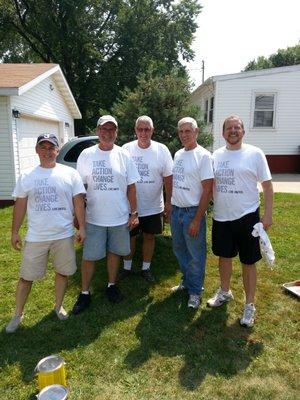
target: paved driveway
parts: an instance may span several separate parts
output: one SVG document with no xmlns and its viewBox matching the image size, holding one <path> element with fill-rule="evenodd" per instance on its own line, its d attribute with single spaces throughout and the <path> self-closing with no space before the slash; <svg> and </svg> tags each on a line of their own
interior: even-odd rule
<svg viewBox="0 0 300 400">
<path fill-rule="evenodd" d="M 294 193 L 300 193 L 300 174 L 273 174 L 272 177 L 274 190 L 275 192 Z"/>
</svg>

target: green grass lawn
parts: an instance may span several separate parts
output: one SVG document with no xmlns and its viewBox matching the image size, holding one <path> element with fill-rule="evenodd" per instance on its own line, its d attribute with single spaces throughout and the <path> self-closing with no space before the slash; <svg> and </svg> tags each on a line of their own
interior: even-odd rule
<svg viewBox="0 0 300 400">
<path fill-rule="evenodd" d="M 0 209 L 1 250 L 0 255 L 1 316 L 0 349 L 0 400 L 34 399 L 37 392 L 37 380 L 33 372 L 39 359 L 52 354 L 59 354 L 65 358 L 68 382 L 71 393 L 70 400 L 130 400 L 179 400 L 256 399 L 289 400 L 299 398 L 300 381 L 299 364 L 299 301 L 294 297 L 283 292 L 281 288 L 282 283 L 300 278 L 300 259 L 299 254 L 300 232 L 300 194 L 275 194 L 274 225 L 270 231 L 270 235 L 277 259 L 277 267 L 272 271 L 263 261 L 258 264 L 259 273 L 256 305 L 257 319 L 253 330 L 239 327 L 238 318 L 242 311 L 244 299 L 242 291 L 241 269 L 237 261 L 231 286 L 236 300 L 218 309 L 207 309 L 205 303 L 218 286 L 217 261 L 209 249 L 205 289 L 202 305 L 197 312 L 187 309 L 187 296 L 180 294 L 170 294 L 170 288 L 178 282 L 180 277 L 176 260 L 172 253 L 171 238 L 168 232 L 158 238 L 153 267 L 158 282 L 150 286 L 137 275 L 119 284 L 126 298 L 122 304 L 110 305 L 104 295 L 106 280 L 105 264 L 100 262 L 92 286 L 93 300 L 90 309 L 86 312 L 63 322 L 57 320 L 52 311 L 54 298 L 54 274 L 50 267 L 46 280 L 35 284 L 26 307 L 26 314 L 22 328 L 14 334 L 7 335 L 3 329 L 14 311 L 14 295 L 21 255 L 10 248 L 10 228 L 12 208 Z M 80 275 L 79 270 L 71 280 L 65 300 L 65 308 L 70 311 L 80 289 Z M 137 271 L 141 263 L 139 251 L 134 264 Z M 78 249 L 78 266 L 81 258 L 81 249 Z M 208 239 L 210 248 L 210 226 L 209 222 Z"/>
</svg>

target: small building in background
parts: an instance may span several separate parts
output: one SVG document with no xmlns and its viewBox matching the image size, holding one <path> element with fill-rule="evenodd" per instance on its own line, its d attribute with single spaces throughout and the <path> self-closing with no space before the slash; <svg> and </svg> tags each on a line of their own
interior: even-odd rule
<svg viewBox="0 0 300 400">
<path fill-rule="evenodd" d="M 241 117 L 245 126 L 245 142 L 260 147 L 266 155 L 272 173 L 300 173 L 300 65 L 291 66 L 250 71 L 233 74 L 214 76 L 208 79 L 191 94 L 191 102 L 201 107 L 207 128 L 213 135 L 214 139 L 213 150 L 217 149 L 225 144 L 222 134 L 222 127 L 224 119 L 230 115 L 237 115 Z"/>
<path fill-rule="evenodd" d="M 74 134 L 74 119 L 81 119 L 81 114 L 66 80 L 58 64 L 0 64 L 0 204 L 12 200 L 11 194 L 17 179 L 21 172 L 27 168 L 37 165 L 39 161 L 35 152 L 36 138 L 43 133 L 52 133 L 56 134 L 61 145 L 67 142 Z"/>
</svg>

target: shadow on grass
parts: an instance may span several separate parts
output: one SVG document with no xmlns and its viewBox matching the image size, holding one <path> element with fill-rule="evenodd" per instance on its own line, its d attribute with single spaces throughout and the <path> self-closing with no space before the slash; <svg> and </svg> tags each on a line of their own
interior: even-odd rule
<svg viewBox="0 0 300 400">
<path fill-rule="evenodd" d="M 106 260 L 96 263 L 95 275 L 91 284 L 92 298 L 92 303 L 87 311 L 77 316 L 70 315 L 69 319 L 65 321 L 59 321 L 53 311 L 43 317 L 34 325 L 28 327 L 22 326 L 13 334 L 7 334 L 3 329 L 0 333 L 0 349 L 1 355 L 0 368 L 12 365 L 19 365 L 23 381 L 29 383 L 34 377 L 34 369 L 40 359 L 51 354 L 60 354 L 64 356 L 63 352 L 84 347 L 97 340 L 103 330 L 116 322 L 125 320 L 136 314 L 144 311 L 152 300 L 149 294 L 150 285 L 137 275 L 132 278 L 120 282 L 120 288 L 126 299 L 120 304 L 110 304 L 106 298 L 104 293 L 107 281 Z M 160 265 L 166 251 L 170 252 L 171 242 L 170 237 L 159 237 L 157 241 L 157 251 L 155 257 L 154 269 L 161 280 L 174 273 L 176 265 L 163 270 Z M 74 294 L 74 303 L 81 286 L 80 267 L 75 275 L 71 277 L 67 295 Z M 78 267 L 81 261 L 82 249 L 78 248 L 76 254 Z M 140 243 L 137 252 L 136 261 L 141 265 Z M 38 298 L 29 295 L 28 302 L 38 302 Z M 26 314 L 25 306 L 25 321 L 30 318 L 30 314 Z M 54 298 L 54 288 L 51 294 Z M 33 394 L 30 399 L 36 398 Z M 39 296 L 43 296 L 42 290 Z M 42 316 L 44 310 L 40 310 Z"/>
<path fill-rule="evenodd" d="M 187 308 L 187 296 L 176 294 L 170 296 L 164 300 L 150 305 L 145 315 L 136 328 L 136 334 L 140 341 L 140 345 L 135 349 L 129 352 L 125 360 L 125 364 L 132 369 L 138 368 L 156 353 L 168 357 L 174 357 L 183 356 L 184 364 L 179 373 L 179 380 L 181 385 L 188 390 L 194 390 L 200 385 L 207 375 L 221 375 L 230 377 L 245 369 L 263 350 L 263 343 L 247 340 L 251 330 L 240 327 L 238 321 L 232 325 L 227 325 L 227 314 L 226 305 L 218 309 L 204 309 L 199 318 L 195 319 L 195 311 Z"/>
</svg>

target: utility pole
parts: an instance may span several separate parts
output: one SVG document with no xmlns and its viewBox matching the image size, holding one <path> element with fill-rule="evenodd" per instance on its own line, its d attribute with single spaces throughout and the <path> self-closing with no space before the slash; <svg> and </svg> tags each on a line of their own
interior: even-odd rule
<svg viewBox="0 0 300 400">
<path fill-rule="evenodd" d="M 202 83 L 204 83 L 204 76 L 205 66 L 205 62 L 206 61 L 202 60 L 202 69 L 201 67 L 202 73 Z"/>
</svg>

